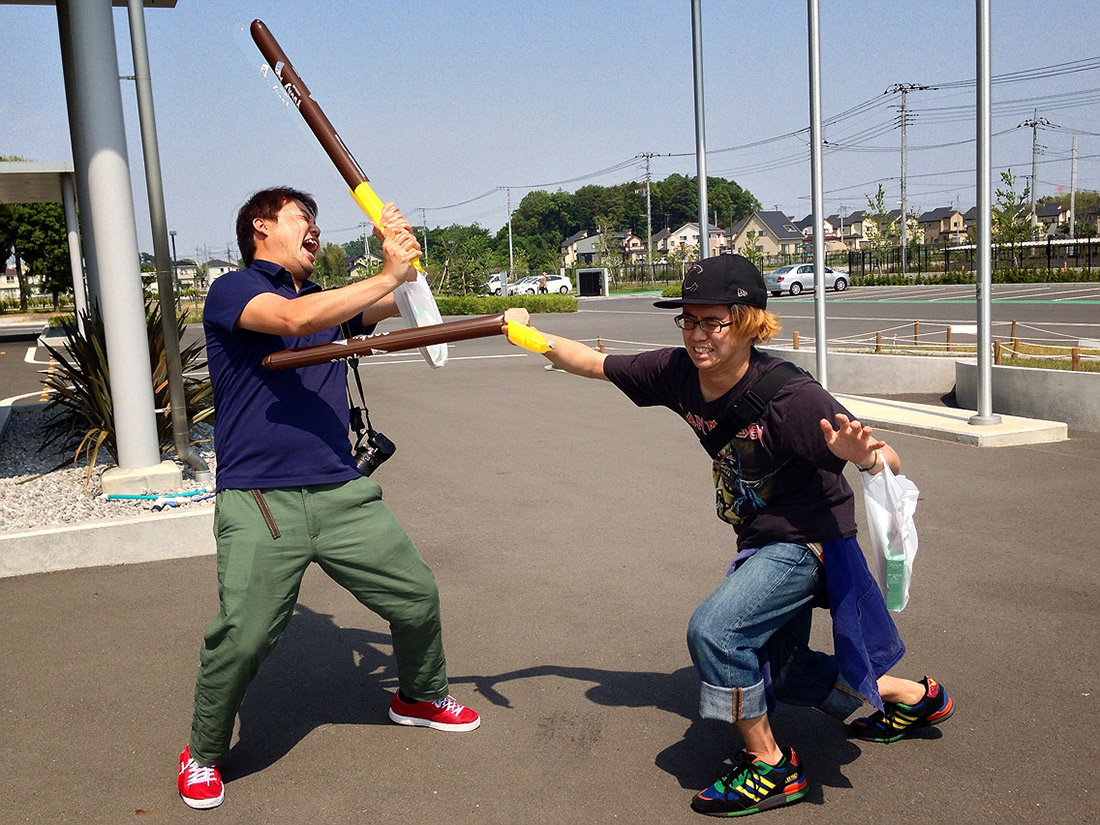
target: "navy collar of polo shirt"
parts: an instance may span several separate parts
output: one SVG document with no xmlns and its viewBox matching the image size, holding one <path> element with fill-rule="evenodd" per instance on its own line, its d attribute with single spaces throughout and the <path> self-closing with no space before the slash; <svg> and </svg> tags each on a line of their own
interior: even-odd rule
<svg viewBox="0 0 1100 825">
<path fill-rule="evenodd" d="M 302 285 L 300 290 L 295 289 L 293 276 L 282 266 L 273 262 L 258 258 L 253 260 L 250 268 L 262 273 L 271 279 L 276 286 L 288 289 L 295 295 L 299 295 L 314 291 L 319 291 L 323 289 L 319 284 L 307 279 Z"/>
</svg>

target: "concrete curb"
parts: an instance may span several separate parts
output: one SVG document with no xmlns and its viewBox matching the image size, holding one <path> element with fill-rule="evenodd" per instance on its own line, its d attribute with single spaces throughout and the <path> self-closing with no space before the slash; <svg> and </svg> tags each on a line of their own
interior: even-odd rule
<svg viewBox="0 0 1100 825">
<path fill-rule="evenodd" d="M 165 512 L 115 520 L 103 520 L 0 536 L 0 578 L 86 567 L 137 563 L 212 554 L 215 547 L 213 536 L 213 506 L 187 505 L 196 508 L 189 512 Z"/>
<path fill-rule="evenodd" d="M 1004 415 L 998 425 L 971 425 L 968 420 L 977 413 L 973 410 L 924 405 L 835 393 L 836 398 L 863 424 L 878 430 L 901 433 L 981 447 L 999 447 L 1063 441 L 1069 437 L 1066 423 Z"/>
</svg>

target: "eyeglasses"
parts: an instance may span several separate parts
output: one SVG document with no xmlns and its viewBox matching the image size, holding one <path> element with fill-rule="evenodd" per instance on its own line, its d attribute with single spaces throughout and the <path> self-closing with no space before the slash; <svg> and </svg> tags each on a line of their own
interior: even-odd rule
<svg viewBox="0 0 1100 825">
<path fill-rule="evenodd" d="M 691 331 L 698 327 L 708 334 L 716 333 L 728 327 L 733 325 L 733 321 L 721 321 L 711 318 L 698 319 L 684 315 L 678 315 L 673 319 L 676 326 L 682 330 Z"/>
</svg>

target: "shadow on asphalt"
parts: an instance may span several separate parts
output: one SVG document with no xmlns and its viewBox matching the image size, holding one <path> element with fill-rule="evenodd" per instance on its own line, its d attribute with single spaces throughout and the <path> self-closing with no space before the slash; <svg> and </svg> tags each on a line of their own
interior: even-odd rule
<svg viewBox="0 0 1100 825">
<path fill-rule="evenodd" d="M 239 713 L 239 734 L 223 771 L 225 780 L 242 778 L 276 763 L 317 727 L 330 724 L 390 725 L 385 709 L 397 684 L 389 634 L 354 628 L 340 628 L 329 614 L 319 613 L 299 604 L 283 636 L 250 685 Z"/>
<path fill-rule="evenodd" d="M 332 617 L 299 604 L 286 632 L 254 680 L 240 710 L 239 737 L 223 770 L 227 782 L 259 772 L 279 761 L 316 728 L 331 724 L 376 725 L 390 724 L 384 711 L 397 684 L 389 634 L 337 626 Z M 684 718 L 691 722 L 681 739 L 658 752 L 653 764 L 675 778 L 683 789 L 703 788 L 718 778 L 741 742 L 728 723 L 697 718 L 698 680 L 690 665 L 670 673 L 624 671 L 557 665 L 539 665 L 492 675 L 451 677 L 451 685 L 470 685 L 488 702 L 499 707 L 513 707 L 506 690 L 510 682 L 553 676 L 592 684 L 584 694 L 594 704 L 612 707 L 652 707 Z M 861 745 L 847 738 L 844 724 L 809 708 L 780 705 L 771 721 L 779 741 L 794 743 L 813 780 L 806 801 L 823 805 L 822 787 L 851 788 L 843 768 L 861 755 Z M 935 739 L 943 735 L 938 728 L 920 730 L 913 738 Z"/>
</svg>

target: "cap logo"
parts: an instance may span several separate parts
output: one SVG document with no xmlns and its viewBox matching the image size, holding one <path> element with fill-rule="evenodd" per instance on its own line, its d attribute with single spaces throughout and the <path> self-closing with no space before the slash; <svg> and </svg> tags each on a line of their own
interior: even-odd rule
<svg viewBox="0 0 1100 825">
<path fill-rule="evenodd" d="M 683 285 L 682 291 L 691 293 L 697 291 L 699 286 L 698 282 L 691 282 L 693 283 Z"/>
<path fill-rule="evenodd" d="M 737 295 L 740 299 L 748 296 L 748 292 L 742 288 L 738 287 L 737 291 Z"/>
</svg>

